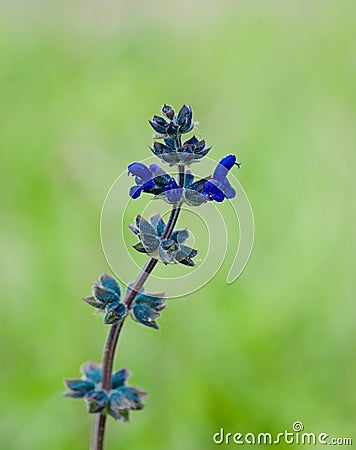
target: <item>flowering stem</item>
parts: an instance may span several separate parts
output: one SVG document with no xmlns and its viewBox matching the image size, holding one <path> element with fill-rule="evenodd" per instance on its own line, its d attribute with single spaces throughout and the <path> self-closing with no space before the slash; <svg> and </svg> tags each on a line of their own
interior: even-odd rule
<svg viewBox="0 0 356 450">
<path fill-rule="evenodd" d="M 111 379 L 116 348 L 124 322 L 126 317 L 123 317 L 119 322 L 112 325 L 110 329 L 104 350 L 102 368 L 103 366 L 102 381 L 102 389 L 109 392 L 111 387 Z M 150 257 L 142 269 L 137 278 L 131 287 L 127 292 L 124 301 L 128 309 L 138 293 L 141 289 L 158 262 L 156 258 Z M 92 450 L 103 450 L 106 421 L 106 414 L 95 414 L 92 442 Z M 163 234 L 163 238 L 167 239 L 173 231 L 178 219 L 181 208 L 181 204 L 173 206 L 165 229 Z M 183 188 L 185 175 L 183 165 L 178 165 L 179 175 L 179 186 Z M 181 146 L 180 136 L 178 142 Z"/>
</svg>

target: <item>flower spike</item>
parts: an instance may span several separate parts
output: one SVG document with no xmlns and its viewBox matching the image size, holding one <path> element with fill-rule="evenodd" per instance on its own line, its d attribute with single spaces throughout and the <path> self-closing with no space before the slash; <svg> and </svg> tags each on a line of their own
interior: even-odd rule
<svg viewBox="0 0 356 450">
<path fill-rule="evenodd" d="M 178 111 L 168 104 L 164 104 L 161 109 L 161 115 L 155 115 L 149 122 L 154 131 L 154 141 L 150 149 L 160 164 L 147 165 L 139 161 L 135 161 L 128 165 L 128 176 L 133 177 L 133 184 L 128 191 L 131 199 L 141 198 L 141 194 L 151 194 L 153 199 L 161 199 L 172 206 L 167 225 L 160 214 L 155 214 L 147 220 L 139 214 L 129 227 L 138 240 L 133 246 L 135 250 L 150 257 L 134 283 L 128 285 L 126 292 L 122 293 L 121 287 L 115 278 L 104 272 L 92 286 L 92 295 L 83 299 L 86 303 L 102 312 L 105 324 L 110 325 L 110 330 L 103 357 L 103 368 L 90 360 L 81 366 L 81 378 L 63 380 L 67 390 L 62 394 L 67 397 L 84 399 L 89 413 L 98 415 L 95 421 L 93 444 L 95 448 L 102 447 L 105 428 L 105 421 L 101 415 L 110 415 L 116 420 L 128 423 L 130 411 L 143 409 L 147 393 L 141 389 L 126 384 L 131 373 L 124 367 L 112 374 L 112 368 L 117 342 L 126 318 L 130 315 L 133 320 L 148 328 L 159 329 L 158 320 L 166 304 L 166 293 L 145 293 L 144 284 L 159 260 L 165 265 L 178 263 L 193 268 L 198 251 L 187 244 L 190 234 L 188 229 L 175 229 L 184 202 L 190 206 L 198 206 L 213 201 L 219 202 L 236 197 L 236 192 L 228 180 L 228 175 L 234 166 L 240 167 L 235 155 L 230 154 L 221 159 L 212 174 L 204 177 L 196 177 L 191 171 L 191 166 L 202 161 L 207 156 L 211 149 L 204 140 L 192 135 L 184 137 L 187 133 L 192 132 L 198 123 L 193 121 L 193 111 L 189 105 L 183 104 Z"/>
</svg>

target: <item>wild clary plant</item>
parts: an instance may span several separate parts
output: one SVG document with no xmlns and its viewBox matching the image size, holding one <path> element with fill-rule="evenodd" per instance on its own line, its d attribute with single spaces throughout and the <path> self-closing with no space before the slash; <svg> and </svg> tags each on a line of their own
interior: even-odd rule
<svg viewBox="0 0 356 450">
<path fill-rule="evenodd" d="M 152 152 L 163 163 L 171 167 L 176 167 L 178 175 L 177 179 L 165 171 L 160 165 L 152 164 L 148 167 L 144 163 L 134 162 L 128 166 L 128 174 L 133 176 L 135 184 L 130 188 L 129 195 L 132 199 L 136 199 L 144 193 L 165 201 L 173 206 L 166 224 L 159 213 L 147 219 L 138 214 L 130 228 L 139 241 L 133 246 L 137 251 L 148 255 L 147 261 L 135 281 L 129 285 L 123 294 L 117 281 L 109 274 L 103 273 L 93 286 L 91 296 L 84 299 L 88 304 L 104 313 L 104 324 L 111 325 L 103 354 L 102 367 L 90 361 L 81 366 L 82 375 L 81 379 L 65 379 L 65 386 L 69 389 L 62 395 L 74 398 L 83 398 L 87 404 L 88 412 L 96 415 L 93 429 L 92 450 L 102 450 L 103 446 L 106 421 L 108 414 L 117 420 L 128 422 L 130 411 L 143 409 L 146 392 L 140 389 L 126 384 L 130 374 L 125 368 L 112 373 L 116 346 L 125 320 L 129 315 L 135 321 L 147 327 L 158 329 L 157 319 L 166 305 L 166 293 L 145 293 L 144 284 L 155 267 L 161 261 L 164 265 L 178 263 L 192 267 L 198 251 L 185 244 L 190 234 L 187 229 L 174 230 L 183 204 L 194 206 L 213 201 L 218 202 L 235 197 L 236 193 L 226 177 L 235 164 L 239 168 L 235 155 L 231 154 L 222 158 L 212 174 L 196 180 L 189 168 L 193 163 L 201 161 L 210 151 L 204 140 L 199 140 L 194 136 L 182 142 L 182 136 L 192 131 L 196 124 L 193 120 L 192 109 L 184 104 L 177 114 L 171 106 L 165 104 L 161 110 L 164 117 L 154 116 L 150 124 L 155 131 Z"/>
</svg>

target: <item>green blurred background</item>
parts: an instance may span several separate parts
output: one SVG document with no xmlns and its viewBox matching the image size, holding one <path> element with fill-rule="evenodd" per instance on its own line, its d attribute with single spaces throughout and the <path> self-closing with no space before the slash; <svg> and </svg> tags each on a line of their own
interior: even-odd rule
<svg viewBox="0 0 356 450">
<path fill-rule="evenodd" d="M 171 302 L 160 321 L 161 331 L 155 332 L 128 321 L 121 339 L 116 367 L 128 366 L 132 372 L 131 383 L 149 391 L 146 411 L 131 414 L 131 425 L 109 421 L 107 449 L 188 450 L 216 448 L 211 436 L 222 427 L 228 432 L 279 433 L 300 419 L 308 432 L 352 437 L 356 420 L 355 362 L 354 241 L 355 202 L 354 198 L 356 93 L 355 5 L 354 1 L 214 1 L 146 2 L 137 0 L 128 2 L 93 1 L 69 2 L 22 1 L 2 3 L 0 13 L 1 280 L 2 296 L 0 359 L 1 363 L 0 448 L 19 450 L 79 450 L 89 448 L 92 417 L 85 413 L 85 403 L 60 398 L 63 377 L 78 377 L 80 364 L 88 359 L 100 361 L 107 330 L 80 298 L 90 293 L 90 285 L 107 266 L 100 244 L 99 221 L 103 200 L 112 182 L 133 161 L 147 157 L 152 134 L 147 122 L 166 101 L 177 107 L 185 102 L 191 104 L 205 139 L 214 146 L 215 159 L 236 150 L 244 166 L 237 174 L 252 203 L 256 225 L 255 247 L 247 269 L 233 285 L 226 285 L 226 268 L 207 286 L 189 297 Z"/>
</svg>

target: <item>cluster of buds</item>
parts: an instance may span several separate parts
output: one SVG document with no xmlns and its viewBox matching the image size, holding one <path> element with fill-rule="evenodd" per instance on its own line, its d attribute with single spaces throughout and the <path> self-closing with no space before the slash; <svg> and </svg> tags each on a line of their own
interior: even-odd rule
<svg viewBox="0 0 356 450">
<path fill-rule="evenodd" d="M 147 394 L 146 392 L 140 389 L 126 385 L 126 381 L 130 375 L 127 369 L 123 368 L 116 372 L 112 375 L 111 388 L 109 392 L 105 391 L 101 388 L 102 378 L 102 368 L 98 365 L 90 361 L 82 365 L 81 370 L 83 376 L 79 379 L 67 379 L 64 381 L 65 385 L 69 390 L 63 393 L 64 396 L 74 398 L 82 398 L 86 401 L 89 413 L 106 413 L 112 416 L 117 420 L 128 422 L 130 410 L 139 410 L 144 408 L 143 402 Z"/>
<path fill-rule="evenodd" d="M 134 299 L 129 306 L 122 302 L 121 297 L 121 289 L 117 281 L 106 272 L 93 284 L 93 295 L 83 299 L 88 304 L 100 310 L 105 310 L 104 324 L 113 324 L 117 323 L 121 320 L 129 313 L 133 319 L 143 325 L 158 329 L 158 325 L 155 320 L 159 317 L 161 310 L 165 308 L 166 297 L 165 293 L 148 294 L 142 289 L 136 295 Z M 129 286 L 128 290 L 132 289 Z"/>
<path fill-rule="evenodd" d="M 164 238 L 164 232 L 166 225 L 160 214 L 158 214 L 151 217 L 149 222 L 139 215 L 136 217 L 135 224 L 129 226 L 132 231 L 141 240 L 133 247 L 138 251 L 149 255 L 158 258 L 166 264 L 177 262 L 189 266 L 195 266 L 192 258 L 196 256 L 198 251 L 184 244 L 189 237 L 189 233 L 187 229 L 174 231 L 168 238 Z"/>
</svg>

